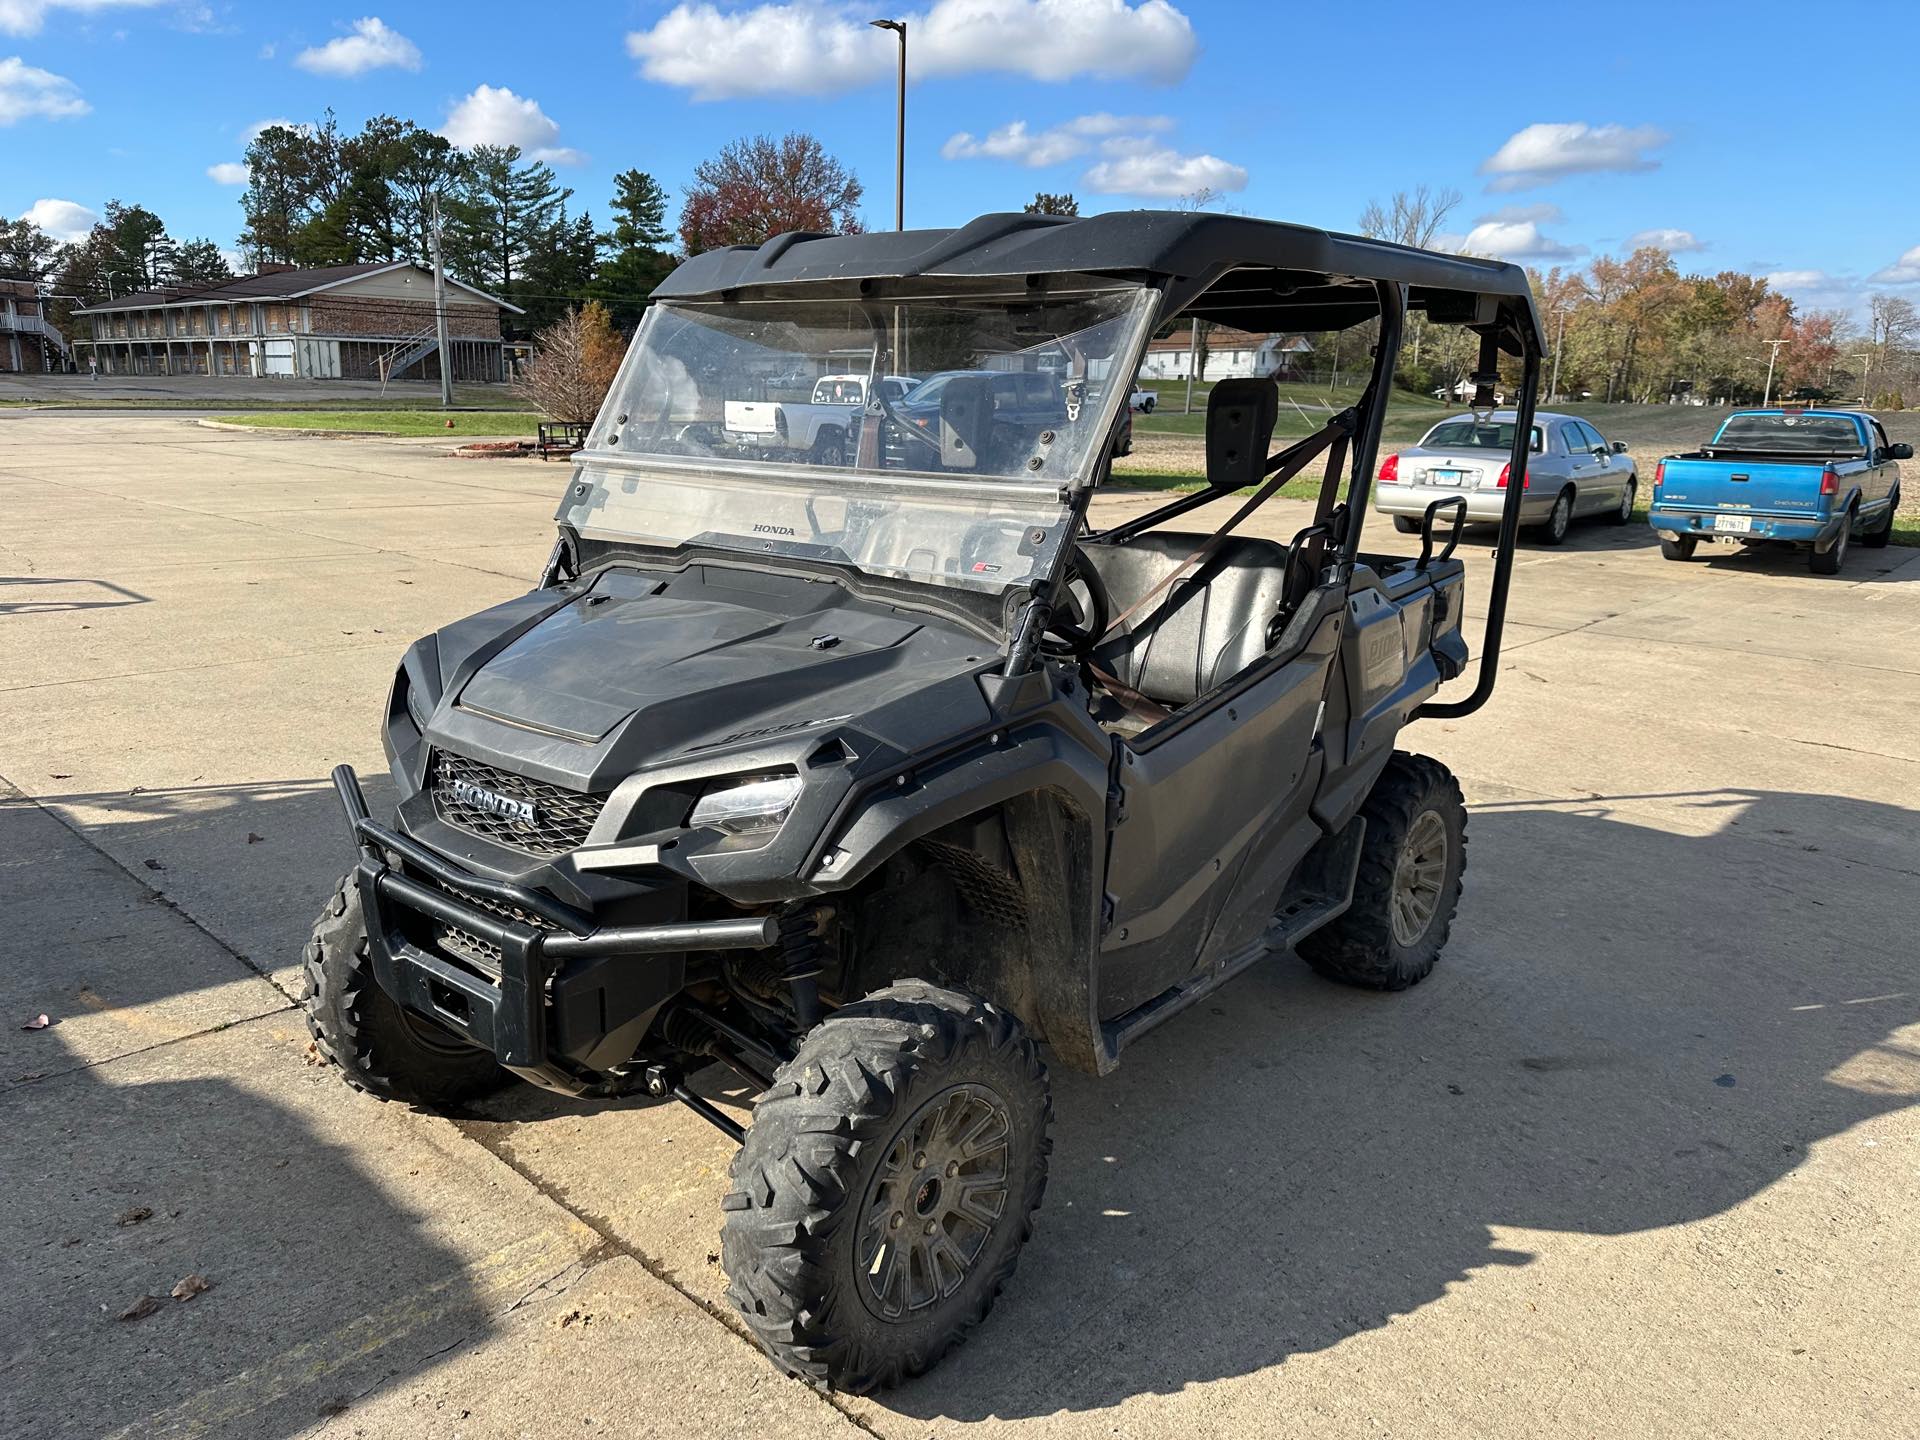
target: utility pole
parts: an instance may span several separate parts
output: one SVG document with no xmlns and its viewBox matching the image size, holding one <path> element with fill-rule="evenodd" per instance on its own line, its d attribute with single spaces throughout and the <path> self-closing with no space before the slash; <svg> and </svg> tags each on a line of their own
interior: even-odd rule
<svg viewBox="0 0 1920 1440">
<path fill-rule="evenodd" d="M 1869 380 L 1874 356 L 1873 351 L 1855 353 L 1849 358 L 1863 359 L 1864 365 L 1861 381 L 1861 395 L 1859 403 L 1863 409 L 1868 407 L 1870 392 Z"/>
<path fill-rule="evenodd" d="M 430 198 L 430 244 L 434 268 L 435 323 L 442 410 L 451 409 L 453 404 L 451 365 L 448 348 L 445 277 L 441 241 L 441 219 L 438 196 L 436 192 Z"/>
<path fill-rule="evenodd" d="M 896 231 L 904 230 L 904 138 L 906 103 L 907 65 L 907 22 L 899 20 L 874 20 L 869 22 L 872 27 L 896 32 L 899 40 L 896 142 Z"/>
<path fill-rule="evenodd" d="M 1769 407 L 1771 400 L 1771 385 L 1776 361 L 1779 349 L 1790 342 L 1784 338 L 1763 342 L 1771 345 L 1765 387 L 1763 391 L 1762 409 Z"/>
<path fill-rule="evenodd" d="M 1185 407 L 1184 413 L 1192 414 L 1193 406 L 1193 395 L 1202 335 L 1201 326 L 1206 323 L 1196 318 L 1190 318 L 1190 353 L 1187 371 Z"/>
</svg>

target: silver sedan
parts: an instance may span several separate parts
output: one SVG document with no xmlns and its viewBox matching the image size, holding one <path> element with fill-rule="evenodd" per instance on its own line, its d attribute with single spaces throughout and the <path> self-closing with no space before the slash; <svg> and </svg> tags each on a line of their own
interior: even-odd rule
<svg viewBox="0 0 1920 1440">
<path fill-rule="evenodd" d="M 1374 487 L 1375 509 L 1394 518 L 1397 530 L 1418 534 L 1426 507 L 1438 499 L 1464 496 L 1468 522 L 1498 522 L 1505 502 L 1516 416 L 1511 410 L 1495 412 L 1484 422 L 1467 413 L 1441 421 L 1415 446 L 1386 457 Z M 1543 544 L 1560 544 L 1575 518 L 1598 515 L 1613 524 L 1632 519 L 1638 472 L 1623 443 L 1608 443 L 1590 423 L 1576 417 L 1542 411 L 1534 416 L 1521 519 Z"/>
</svg>

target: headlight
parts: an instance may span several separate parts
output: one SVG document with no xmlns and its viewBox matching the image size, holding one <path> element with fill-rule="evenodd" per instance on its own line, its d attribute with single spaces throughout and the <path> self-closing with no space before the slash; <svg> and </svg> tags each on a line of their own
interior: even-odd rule
<svg viewBox="0 0 1920 1440">
<path fill-rule="evenodd" d="M 787 817 L 802 787 L 802 781 L 798 775 L 755 777 L 726 785 L 703 796 L 694 807 L 689 819 L 690 827 L 710 827 L 734 836 L 769 835 L 778 830 Z"/>
<path fill-rule="evenodd" d="M 419 732 L 424 735 L 429 723 L 432 707 L 403 671 L 401 683 L 406 685 L 405 703 L 407 711 Z"/>
</svg>

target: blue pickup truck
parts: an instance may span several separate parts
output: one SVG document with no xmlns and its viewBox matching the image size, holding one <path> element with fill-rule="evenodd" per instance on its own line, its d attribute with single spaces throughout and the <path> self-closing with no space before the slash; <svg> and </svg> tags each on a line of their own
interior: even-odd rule
<svg viewBox="0 0 1920 1440">
<path fill-rule="evenodd" d="M 1890 537 L 1900 492 L 1899 460 L 1912 458 L 1911 444 L 1890 442 L 1878 420 L 1862 410 L 1786 408 L 1739 411 L 1728 417 L 1712 441 L 1699 451 L 1665 458 L 1655 469 L 1649 518 L 1667 560 L 1690 560 L 1702 539 L 1729 540 L 1748 545 L 1779 541 L 1810 547 L 1810 568 L 1816 573 L 1837 574 L 1855 537 L 1865 546 L 1884 546 Z"/>
</svg>

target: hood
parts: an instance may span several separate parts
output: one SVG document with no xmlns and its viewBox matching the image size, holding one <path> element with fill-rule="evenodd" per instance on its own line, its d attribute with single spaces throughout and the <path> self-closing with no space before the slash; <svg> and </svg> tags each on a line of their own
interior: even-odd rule
<svg viewBox="0 0 1920 1440">
<path fill-rule="evenodd" d="M 853 598 L 837 585 L 798 577 L 697 567 L 668 578 L 629 571 L 604 572 L 590 592 L 541 617 L 472 667 L 452 699 L 457 711 L 574 742 L 612 747 L 627 735 L 628 762 L 674 755 L 773 727 L 865 714 L 959 669 L 983 652 L 981 639 L 929 617 Z"/>
</svg>

